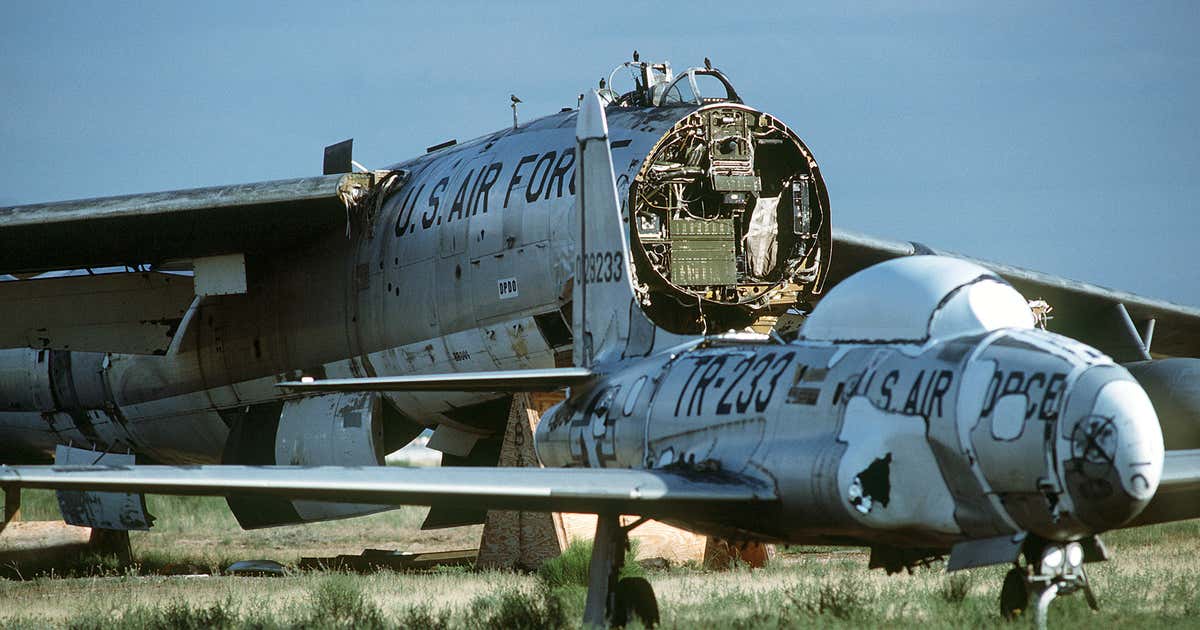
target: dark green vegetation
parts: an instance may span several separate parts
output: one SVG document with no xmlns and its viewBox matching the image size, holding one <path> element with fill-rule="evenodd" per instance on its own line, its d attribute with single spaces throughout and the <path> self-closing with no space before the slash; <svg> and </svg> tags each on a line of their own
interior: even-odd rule
<svg viewBox="0 0 1200 630">
<path fill-rule="evenodd" d="M 408 508 L 360 519 L 296 528 L 241 532 L 218 500 L 151 497 L 150 510 L 161 518 L 154 533 L 133 535 L 134 566 L 121 566 L 112 558 L 93 558 L 53 577 L 0 580 L 0 626 L 24 628 L 392 628 L 577 628 L 582 614 L 588 548 L 578 544 L 534 574 L 446 569 L 412 575 L 387 571 L 364 575 L 322 571 L 296 572 L 281 578 L 160 576 L 163 567 L 219 568 L 234 560 L 266 557 L 291 562 L 299 556 L 358 551 L 366 547 L 412 549 L 467 547 L 477 544 L 478 528 L 443 532 L 435 539 L 417 530 L 425 510 Z M 1000 620 L 996 600 L 1005 568 L 997 567 L 948 576 L 939 569 L 919 569 L 915 574 L 889 577 L 866 569 L 866 554 L 860 549 L 789 548 L 767 569 L 708 572 L 692 565 L 652 571 L 630 562 L 629 574 L 644 574 L 656 586 L 665 628 L 784 628 L 919 625 L 924 628 L 1015 627 Z M 1103 610 L 1091 613 L 1080 596 L 1059 600 L 1051 609 L 1050 623 L 1057 628 L 1200 626 L 1200 521 L 1109 534 L 1105 538 L 1115 559 L 1089 567 Z M 49 493 L 28 493 L 24 514 L 27 519 L 55 517 Z"/>
</svg>

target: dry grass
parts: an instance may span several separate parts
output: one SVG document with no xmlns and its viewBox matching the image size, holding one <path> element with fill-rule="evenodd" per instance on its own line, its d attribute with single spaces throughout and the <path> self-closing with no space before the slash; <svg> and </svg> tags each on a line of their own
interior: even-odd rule
<svg viewBox="0 0 1200 630">
<path fill-rule="evenodd" d="M 240 531 L 220 500 L 151 497 L 151 511 L 162 517 L 155 531 L 131 537 L 137 565 L 126 568 L 103 562 L 76 567 L 76 576 L 0 581 L 0 626 L 153 628 L 162 627 L 578 627 L 584 594 L 575 577 L 585 553 L 574 553 L 566 564 L 538 575 L 446 569 L 417 575 L 385 571 L 363 575 L 319 571 L 294 573 L 283 578 L 205 577 L 164 577 L 145 574 L 167 562 L 219 567 L 235 559 L 270 558 L 289 563 L 301 556 L 359 552 L 364 548 L 421 549 L 466 548 L 478 544 L 479 527 L 431 533 L 418 531 L 425 509 L 408 508 L 348 521 L 248 532 Z M 803 549 L 784 554 L 766 569 L 711 573 L 691 566 L 648 572 L 662 606 L 664 628 L 787 628 L 846 626 L 1000 627 L 996 598 L 1005 568 L 988 568 L 953 577 L 935 568 L 893 578 L 867 568 L 863 550 Z M 1200 521 L 1115 533 L 1105 537 L 1114 560 L 1089 567 L 1103 610 L 1090 613 L 1080 596 L 1059 600 L 1050 612 L 1054 627 L 1190 627 L 1200 624 Z M 31 492 L 25 506 L 25 518 L 54 518 L 52 500 Z"/>
</svg>

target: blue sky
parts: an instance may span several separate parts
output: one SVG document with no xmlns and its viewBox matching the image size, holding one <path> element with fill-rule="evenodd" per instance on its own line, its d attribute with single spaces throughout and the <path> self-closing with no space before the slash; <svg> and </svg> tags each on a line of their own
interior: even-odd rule
<svg viewBox="0 0 1200 630">
<path fill-rule="evenodd" d="M 829 186 L 836 225 L 881 236 L 909 240 L 1200 306 L 1200 121 L 1200 3 L 1021 3 L 916 2 L 743 4 L 735 3 L 432 3 L 153 3 L 4 3 L 0 18 L 0 205 L 295 177 L 319 173 L 323 145 L 354 136 L 357 160 L 371 166 L 397 162 L 447 138 L 467 139 L 509 124 L 508 93 L 521 95 L 524 118 L 556 111 L 639 48 L 644 59 L 668 59 L 679 69 L 708 57 L 729 75 L 748 103 L 782 118 L 804 138 L 820 162 Z"/>
</svg>

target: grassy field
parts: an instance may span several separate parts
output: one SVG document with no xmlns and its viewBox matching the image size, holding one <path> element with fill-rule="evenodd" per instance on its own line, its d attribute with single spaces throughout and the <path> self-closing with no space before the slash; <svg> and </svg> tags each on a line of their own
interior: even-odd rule
<svg viewBox="0 0 1200 630">
<path fill-rule="evenodd" d="M 534 575 L 449 568 L 425 573 L 294 571 L 286 577 L 158 576 L 167 565 L 216 572 L 234 560 L 267 558 L 293 564 L 300 556 L 357 553 L 363 549 L 438 550 L 477 546 L 480 527 L 419 532 L 425 509 L 408 508 L 347 521 L 243 532 L 219 499 L 149 497 L 150 510 L 160 518 L 153 532 L 132 534 L 133 566 L 119 566 L 113 558 L 91 557 L 51 574 L 23 574 L 23 579 L 0 580 L 0 627 L 141 628 L 292 627 L 537 628 L 578 627 L 583 608 L 583 549 Z M 643 571 L 656 588 L 666 628 L 763 628 L 914 626 L 941 628 L 1009 626 L 997 614 L 997 599 L 1004 568 L 989 568 L 948 576 L 940 569 L 922 569 L 911 575 L 891 576 L 866 569 L 866 552 L 858 549 L 794 548 L 765 569 L 708 572 L 692 566 Z M 1200 627 L 1200 521 L 1109 534 L 1105 539 L 1115 559 L 1088 567 L 1103 610 L 1092 614 L 1080 596 L 1060 600 L 1050 609 L 1052 627 Z M 57 518 L 51 493 L 27 492 L 22 513 L 26 520 Z"/>
</svg>

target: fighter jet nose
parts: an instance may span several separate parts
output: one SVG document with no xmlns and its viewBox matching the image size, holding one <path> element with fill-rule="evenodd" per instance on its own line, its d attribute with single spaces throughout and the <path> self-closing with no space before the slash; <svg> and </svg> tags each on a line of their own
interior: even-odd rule
<svg viewBox="0 0 1200 630">
<path fill-rule="evenodd" d="M 1072 389 L 1058 443 L 1061 469 L 1077 518 L 1095 533 L 1114 528 L 1127 522 L 1139 513 L 1154 496 L 1162 474 L 1164 451 L 1162 433 L 1153 405 L 1143 389 L 1123 368 L 1109 365 L 1090 368 L 1080 378 Z"/>
</svg>

